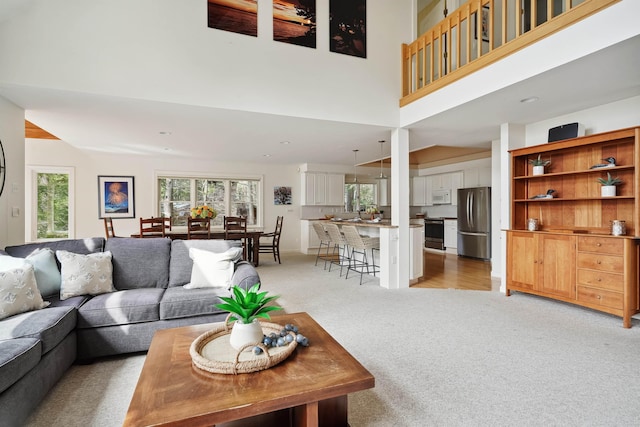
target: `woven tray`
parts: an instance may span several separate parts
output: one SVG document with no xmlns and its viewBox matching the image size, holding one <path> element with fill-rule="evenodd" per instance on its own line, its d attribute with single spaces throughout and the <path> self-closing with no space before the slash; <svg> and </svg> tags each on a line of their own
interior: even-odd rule
<svg viewBox="0 0 640 427">
<path fill-rule="evenodd" d="M 288 332 L 294 336 L 293 342 L 281 347 L 269 347 L 259 344 L 263 351 L 259 356 L 252 352 L 254 345 L 248 345 L 238 351 L 233 348 L 229 342 L 231 330 L 226 322 L 215 327 L 211 330 L 201 335 L 193 341 L 190 347 L 190 353 L 193 365 L 200 369 L 213 373 L 230 374 L 249 373 L 267 369 L 279 363 L 288 357 L 297 346 L 294 332 Z M 283 328 L 282 326 L 274 323 L 260 322 L 264 334 L 268 335 L 273 332 L 278 335 Z"/>
</svg>

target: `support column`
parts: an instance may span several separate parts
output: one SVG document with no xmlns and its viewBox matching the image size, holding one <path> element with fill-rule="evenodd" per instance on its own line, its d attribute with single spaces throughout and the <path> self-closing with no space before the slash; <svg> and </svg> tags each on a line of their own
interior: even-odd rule
<svg viewBox="0 0 640 427">
<path fill-rule="evenodd" d="M 392 276 L 389 285 L 389 289 L 408 288 L 410 283 L 410 272 L 411 266 L 410 262 L 412 253 L 409 224 L 410 211 L 409 206 L 410 187 L 409 172 L 409 130 L 397 128 L 392 131 L 391 136 L 391 176 L 392 190 L 391 199 L 392 225 L 397 226 L 397 234 L 390 243 L 391 247 L 390 267 Z"/>
</svg>

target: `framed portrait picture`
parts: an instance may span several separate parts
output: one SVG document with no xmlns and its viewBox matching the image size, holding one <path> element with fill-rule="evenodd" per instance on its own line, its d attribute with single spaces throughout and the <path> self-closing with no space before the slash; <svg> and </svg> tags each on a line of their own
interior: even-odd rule
<svg viewBox="0 0 640 427">
<path fill-rule="evenodd" d="M 99 219 L 107 217 L 118 218 L 135 218 L 135 212 L 134 176 L 98 176 L 98 187 Z"/>
</svg>

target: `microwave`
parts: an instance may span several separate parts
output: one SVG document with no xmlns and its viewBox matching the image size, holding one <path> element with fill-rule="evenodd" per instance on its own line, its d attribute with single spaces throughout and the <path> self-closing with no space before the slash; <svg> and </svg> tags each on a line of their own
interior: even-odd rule
<svg viewBox="0 0 640 427">
<path fill-rule="evenodd" d="M 433 190 L 432 193 L 432 202 L 434 205 L 451 204 L 451 190 L 447 189 L 443 189 L 445 190 Z"/>
</svg>

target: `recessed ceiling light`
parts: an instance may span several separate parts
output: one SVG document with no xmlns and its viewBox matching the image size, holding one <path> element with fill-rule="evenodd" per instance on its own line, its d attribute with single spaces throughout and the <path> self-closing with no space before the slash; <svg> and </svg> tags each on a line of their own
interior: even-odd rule
<svg viewBox="0 0 640 427">
<path fill-rule="evenodd" d="M 263 157 L 271 157 L 271 155 L 269 154 L 264 154 Z"/>
<path fill-rule="evenodd" d="M 535 102 L 539 100 L 539 98 L 535 96 L 531 96 L 533 97 L 528 97 L 520 100 L 521 103 L 530 103 Z"/>
<path fill-rule="evenodd" d="M 289 145 L 290 143 L 290 141 L 281 141 L 280 143 L 284 145 Z"/>
<path fill-rule="evenodd" d="M 168 131 L 160 131 L 159 134 L 161 135 L 165 135 L 167 136 L 172 134 L 172 132 Z"/>
</svg>

